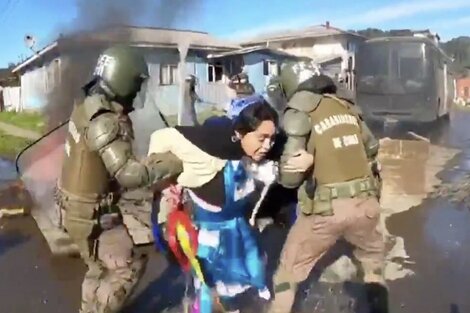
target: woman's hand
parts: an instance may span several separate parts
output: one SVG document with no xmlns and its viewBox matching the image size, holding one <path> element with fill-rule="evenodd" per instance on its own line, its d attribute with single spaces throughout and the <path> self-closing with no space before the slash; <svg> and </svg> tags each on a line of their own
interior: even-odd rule
<svg viewBox="0 0 470 313">
<path fill-rule="evenodd" d="M 313 155 L 304 150 L 299 150 L 299 151 L 287 160 L 285 164 L 282 167 L 283 171 L 288 172 L 305 172 L 309 170 L 313 164 L 314 163 L 314 159 Z"/>
</svg>

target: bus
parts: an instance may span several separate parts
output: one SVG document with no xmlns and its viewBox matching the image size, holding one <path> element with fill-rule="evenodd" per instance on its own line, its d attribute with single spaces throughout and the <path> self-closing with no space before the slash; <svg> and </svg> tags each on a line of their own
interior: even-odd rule
<svg viewBox="0 0 470 313">
<path fill-rule="evenodd" d="M 455 96 L 455 80 L 451 69 L 452 61 L 439 46 L 436 42 L 426 37 L 406 36 L 408 37 L 387 37 L 368 40 L 360 46 L 357 53 L 356 74 L 356 100 L 366 119 L 378 121 L 391 121 L 431 122 L 448 115 Z"/>
</svg>

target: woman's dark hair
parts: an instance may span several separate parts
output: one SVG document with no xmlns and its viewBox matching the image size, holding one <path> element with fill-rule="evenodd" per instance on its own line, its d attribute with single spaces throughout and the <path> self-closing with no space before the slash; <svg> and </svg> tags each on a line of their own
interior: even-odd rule
<svg viewBox="0 0 470 313">
<path fill-rule="evenodd" d="M 203 122 L 203 126 L 211 126 L 209 127 L 216 126 L 228 126 L 232 125 L 232 121 L 229 117 L 225 116 L 212 116 L 208 118 Z"/>
<path fill-rule="evenodd" d="M 260 100 L 260 101 L 252 104 L 243 109 L 238 116 L 234 119 L 233 126 L 234 130 L 238 132 L 242 135 L 255 131 L 263 121 L 272 121 L 277 129 L 278 123 L 278 116 L 277 112 L 273 109 L 269 103 L 264 100 Z"/>
</svg>

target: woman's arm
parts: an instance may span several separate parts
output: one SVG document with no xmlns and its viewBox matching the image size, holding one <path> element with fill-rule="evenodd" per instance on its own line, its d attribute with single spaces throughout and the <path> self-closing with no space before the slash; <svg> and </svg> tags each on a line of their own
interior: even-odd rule
<svg viewBox="0 0 470 313">
<path fill-rule="evenodd" d="M 148 155 L 170 152 L 183 162 L 183 172 L 179 176 L 177 181 L 182 186 L 192 188 L 201 186 L 213 179 L 218 172 L 225 166 L 226 161 L 208 154 L 186 138 L 186 137 L 175 128 L 166 128 L 155 131 L 151 136 L 148 153 Z"/>
</svg>

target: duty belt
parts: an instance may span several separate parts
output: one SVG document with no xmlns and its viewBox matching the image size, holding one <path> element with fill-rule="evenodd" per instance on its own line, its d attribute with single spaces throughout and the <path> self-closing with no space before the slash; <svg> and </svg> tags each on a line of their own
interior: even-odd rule
<svg viewBox="0 0 470 313">
<path fill-rule="evenodd" d="M 107 214 L 116 213 L 120 211 L 116 204 L 119 198 L 118 193 L 109 193 L 102 195 L 96 195 L 96 194 L 85 196 L 87 195 L 76 195 L 65 190 L 61 188 L 60 184 L 56 184 L 56 194 L 58 198 L 63 201 L 72 201 L 86 203 L 96 203 L 100 214 Z"/>
<path fill-rule="evenodd" d="M 335 199 L 347 198 L 351 198 L 359 196 L 368 196 L 377 194 L 377 184 L 374 178 L 367 177 L 365 178 L 339 183 L 327 184 L 316 186 L 315 198 L 321 201 L 329 201 Z"/>
</svg>

